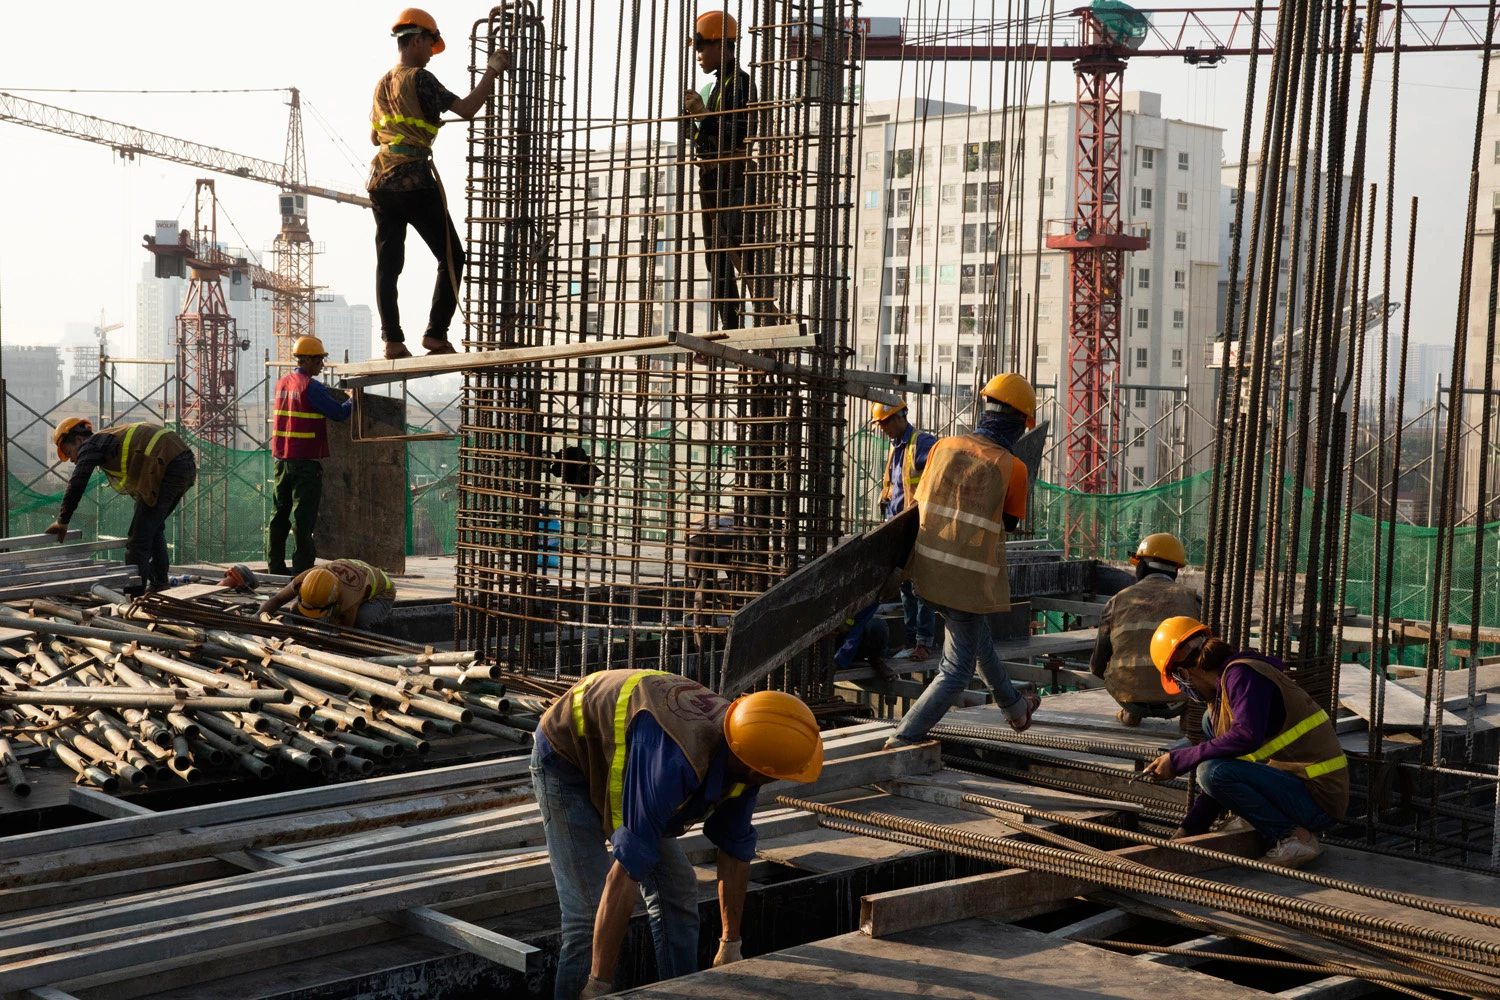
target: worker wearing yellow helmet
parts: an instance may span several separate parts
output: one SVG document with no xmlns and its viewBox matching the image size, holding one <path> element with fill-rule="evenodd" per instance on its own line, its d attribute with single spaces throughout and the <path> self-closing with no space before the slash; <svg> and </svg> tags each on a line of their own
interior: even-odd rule
<svg viewBox="0 0 1500 1000">
<path fill-rule="evenodd" d="M 707 10 L 697 16 L 687 43 L 694 50 L 700 70 L 715 77 L 701 92 L 689 88 L 684 94 L 684 126 L 698 161 L 700 201 L 711 288 L 721 329 L 739 329 L 743 320 L 743 305 L 736 272 L 755 274 L 758 269 L 745 259 L 745 212 L 751 121 L 747 108 L 757 100 L 751 78 L 739 63 L 740 30 L 736 19 L 721 8 Z M 757 303 L 757 311 L 769 304 Z"/>
<path fill-rule="evenodd" d="M 435 19 L 423 9 L 407 8 L 398 15 L 391 29 L 399 47 L 399 62 L 376 84 L 371 115 L 371 144 L 379 147 L 367 181 L 376 228 L 376 295 L 386 359 L 410 358 L 399 316 L 397 283 L 404 266 L 404 250 L 408 225 L 415 230 L 437 259 L 436 284 L 422 345 L 431 354 L 454 353 L 448 330 L 457 305 L 457 290 L 466 258 L 431 163 L 432 149 L 446 111 L 470 120 L 493 94 L 498 76 L 510 70 L 510 55 L 500 48 L 490 54 L 483 73 L 469 95 L 461 98 L 446 89 L 426 67 L 431 58 L 446 49 Z"/>
<path fill-rule="evenodd" d="M 53 441 L 59 460 L 74 463 L 56 520 L 44 531 L 65 541 L 69 523 L 84 496 L 95 469 L 102 470 L 114 491 L 133 498 L 135 507 L 126 538 L 125 561 L 138 571 L 141 591 L 155 591 L 167 588 L 171 561 L 165 535 L 166 521 L 196 480 L 196 461 L 187 443 L 177 433 L 150 422 L 117 425 L 95 432 L 90 421 L 76 417 L 63 420 L 54 430 Z"/>
<path fill-rule="evenodd" d="M 916 495 L 920 521 L 916 541 L 904 572 L 918 593 L 944 619 L 945 637 L 938 675 L 902 719 L 887 749 L 920 742 L 968 687 L 977 666 L 1012 728 L 1019 733 L 1029 727 L 1040 700 L 1032 693 L 1021 694 L 1013 686 L 995 650 L 987 615 L 1010 610 L 1005 539 L 1025 515 L 1028 472 L 1010 448 L 1035 422 L 1035 393 L 1023 375 L 1008 373 L 995 376 L 982 388 L 983 412 L 973 433 L 942 438 L 932 447 Z"/>
<path fill-rule="evenodd" d="M 822 769 L 823 747 L 817 722 L 808 707 L 789 693 L 761 690 L 731 702 L 689 678 L 661 671 L 614 669 L 591 673 L 553 703 L 536 728 L 531 771 L 562 916 L 562 934 L 554 995 L 557 1000 L 583 1000 L 611 993 L 620 948 L 639 895 L 644 897 L 655 945 L 658 978 L 664 980 L 697 972 L 700 890 L 696 870 L 675 839 L 700 820 L 703 835 L 716 846 L 722 933 L 714 967 L 742 958 L 740 921 L 757 840 L 753 820 L 759 786 L 775 780 L 814 782 Z"/>
<path fill-rule="evenodd" d="M 260 613 L 273 613 L 294 600 L 296 613 L 308 618 L 326 620 L 334 624 L 368 630 L 377 629 L 388 621 L 394 608 L 396 590 L 386 572 L 358 559 L 336 559 L 305 571 L 260 605 Z"/>
<path fill-rule="evenodd" d="M 882 517 L 889 519 L 916 505 L 916 489 L 921 480 L 932 446 L 938 441 L 935 435 L 918 429 L 910 422 L 907 402 L 903 399 L 894 404 L 871 403 L 871 420 L 892 444 L 885 464 L 880 503 Z M 909 662 L 925 662 L 930 656 L 934 639 L 935 615 L 931 607 L 917 595 L 911 581 L 902 582 L 901 591 L 904 615 L 905 641 L 903 648 Z"/>
<path fill-rule="evenodd" d="M 301 573 L 315 565 L 315 531 L 322 490 L 322 459 L 329 456 L 327 420 L 346 421 L 351 415 L 353 403 L 344 393 L 330 389 L 318 379 L 327 355 L 321 340 L 313 336 L 302 336 L 294 343 L 293 354 L 296 368 L 277 380 L 272 433 L 272 455 L 274 460 L 273 513 L 267 527 L 266 556 L 269 573 L 287 575 L 286 544 L 289 530 L 295 542 L 291 573 Z"/>
<path fill-rule="evenodd" d="M 1180 718 L 1186 703 L 1182 695 L 1169 695 L 1164 689 L 1150 655 L 1150 639 L 1163 619 L 1179 616 L 1199 616 L 1202 602 L 1197 592 L 1177 582 L 1178 572 L 1187 565 L 1187 554 L 1181 542 L 1170 533 L 1155 533 L 1142 538 L 1129 561 L 1135 566 L 1136 582 L 1112 596 L 1102 611 L 1090 666 L 1091 672 L 1105 681 L 1106 689 L 1121 706 L 1116 717 L 1124 726 L 1137 727 L 1142 718 Z"/>
<path fill-rule="evenodd" d="M 1279 659 L 1251 650 L 1236 652 L 1195 617 L 1179 616 L 1162 620 L 1151 638 L 1150 652 L 1164 690 L 1206 704 L 1202 725 L 1205 741 L 1160 755 L 1145 770 L 1155 780 L 1166 780 L 1194 769 L 1201 790 L 1174 837 L 1203 834 L 1227 808 L 1274 844 L 1261 860 L 1297 868 L 1317 858 L 1322 849 L 1317 835 L 1345 817 L 1350 789 L 1347 762 L 1328 712 L 1285 675 L 1285 666 Z"/>
</svg>

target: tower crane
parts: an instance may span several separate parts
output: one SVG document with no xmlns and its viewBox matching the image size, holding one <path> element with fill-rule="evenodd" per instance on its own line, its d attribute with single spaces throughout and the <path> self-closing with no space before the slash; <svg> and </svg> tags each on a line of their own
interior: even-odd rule
<svg viewBox="0 0 1500 1000">
<path fill-rule="evenodd" d="M 1077 79 L 1073 218 L 1063 221 L 1062 232 L 1045 238 L 1047 247 L 1069 252 L 1068 312 L 1069 328 L 1066 381 L 1066 485 L 1090 493 L 1110 492 L 1119 487 L 1108 457 L 1116 448 L 1120 422 L 1113 387 L 1119 366 L 1121 279 L 1126 253 L 1147 247 L 1147 239 L 1127 232 L 1120 219 L 1123 74 L 1129 59 L 1172 56 L 1207 69 L 1232 56 L 1273 55 L 1278 11 L 1267 4 L 1257 36 L 1254 7 L 1133 9 L 1115 0 L 1096 0 L 1093 5 L 1043 16 L 1003 22 L 955 20 L 904 21 L 894 18 L 862 18 L 863 54 L 868 61 L 1072 61 Z M 1484 51 L 1488 3 L 1401 4 L 1402 53 Z M 1373 33 L 1377 53 L 1393 50 L 1397 7 L 1388 1 L 1380 4 L 1377 23 L 1362 26 Z"/>
</svg>

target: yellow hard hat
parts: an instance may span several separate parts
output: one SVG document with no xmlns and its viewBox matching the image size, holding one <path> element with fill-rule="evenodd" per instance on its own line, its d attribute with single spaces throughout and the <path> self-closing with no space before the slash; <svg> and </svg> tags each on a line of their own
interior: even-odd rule
<svg viewBox="0 0 1500 1000">
<path fill-rule="evenodd" d="M 736 40 L 738 36 L 738 26 L 735 17 L 722 10 L 712 10 L 701 14 L 696 18 L 693 36 L 688 39 L 688 48 L 693 48 L 700 38 L 706 41 Z"/>
<path fill-rule="evenodd" d="M 740 697 L 731 705 L 725 717 L 724 730 L 729 749 L 748 767 L 769 777 L 805 783 L 817 780 L 823 765 L 823 746 L 818 725 L 810 709 L 795 696 L 780 691 L 759 691 Z"/>
<path fill-rule="evenodd" d="M 298 604 L 300 612 L 305 616 L 313 618 L 324 618 L 338 602 L 340 589 L 338 579 L 329 570 L 319 567 L 307 572 L 298 587 Z"/>
<path fill-rule="evenodd" d="M 1187 566 L 1186 550 L 1180 540 L 1170 533 L 1154 533 L 1141 540 L 1136 551 L 1129 560 L 1132 565 L 1137 565 L 1141 559 L 1148 559 L 1175 564 L 1178 568 Z"/>
<path fill-rule="evenodd" d="M 903 399 L 896 403 L 888 405 L 877 401 L 871 401 L 871 423 L 878 424 L 894 414 L 905 411 L 907 407 L 907 402 Z"/>
<path fill-rule="evenodd" d="M 1162 621 L 1151 638 L 1150 651 L 1153 662 L 1161 676 L 1162 687 L 1168 695 L 1181 693 L 1181 687 L 1170 677 L 1169 670 L 1176 652 L 1186 640 L 1201 633 L 1208 633 L 1210 627 L 1189 616 L 1176 616 Z"/>
<path fill-rule="evenodd" d="M 85 418 L 72 417 L 63 420 L 55 429 L 53 439 L 56 448 L 59 461 L 68 461 L 67 457 L 61 446 L 63 441 L 72 433 L 81 427 L 92 433 L 93 429 L 90 421 Z"/>
<path fill-rule="evenodd" d="M 434 35 L 436 39 L 433 45 L 432 51 L 435 56 L 445 50 L 445 43 L 441 36 L 434 18 L 424 10 L 417 8 L 406 8 L 398 16 L 392 27 L 392 36 L 398 36 L 405 33 L 400 29 L 420 28 Z"/>
<path fill-rule="evenodd" d="M 298 338 L 295 343 L 292 352 L 294 356 L 308 356 L 327 357 L 327 352 L 321 340 L 315 336 L 305 335 Z"/>
<path fill-rule="evenodd" d="M 1035 417 L 1036 399 L 1034 389 L 1023 375 L 1015 373 L 1004 373 L 992 377 L 981 391 L 981 395 L 992 400 L 1010 405 L 1025 415 L 1027 428 L 1035 428 Z"/>
</svg>

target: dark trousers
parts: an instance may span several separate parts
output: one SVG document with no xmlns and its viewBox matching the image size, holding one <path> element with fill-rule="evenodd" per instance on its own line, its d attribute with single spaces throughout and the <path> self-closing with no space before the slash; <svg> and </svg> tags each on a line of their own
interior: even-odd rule
<svg viewBox="0 0 1500 1000">
<path fill-rule="evenodd" d="M 435 187 L 403 191 L 372 190 L 370 194 L 376 226 L 376 294 L 383 342 L 404 342 L 399 313 L 397 283 L 404 266 L 406 232 L 408 226 L 415 229 L 437 259 L 437 274 L 425 337 L 446 340 L 457 302 L 454 285 L 462 276 L 465 260 L 461 241 L 448 216 L 441 193 Z"/>
<path fill-rule="evenodd" d="M 745 190 L 743 186 L 736 187 L 726 186 L 719 170 L 700 172 L 700 201 L 703 209 L 704 229 L 712 296 L 721 329 L 739 329 L 742 325 L 743 304 L 736 272 L 744 265 L 741 248 L 743 242 Z"/>
<path fill-rule="evenodd" d="M 170 558 L 165 535 L 165 523 L 185 494 L 196 482 L 196 462 L 190 450 L 174 458 L 165 468 L 155 504 L 149 505 L 137 497 L 125 544 L 125 561 L 136 568 L 144 588 L 148 590 L 161 590 L 167 588 L 170 565 Z"/>
<path fill-rule="evenodd" d="M 267 564 L 270 573 L 281 575 L 287 574 L 285 554 L 288 531 L 293 533 L 295 546 L 291 572 L 297 574 L 314 567 L 316 552 L 314 535 L 321 496 L 323 471 L 321 462 L 313 459 L 276 460 L 273 484 L 273 514 L 267 528 Z"/>
</svg>

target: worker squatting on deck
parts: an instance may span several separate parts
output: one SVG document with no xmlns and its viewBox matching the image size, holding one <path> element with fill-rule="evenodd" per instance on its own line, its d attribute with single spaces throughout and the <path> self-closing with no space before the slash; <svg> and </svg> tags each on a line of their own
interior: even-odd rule
<svg viewBox="0 0 1500 1000">
<path fill-rule="evenodd" d="M 379 568 L 357 559 L 336 559 L 302 573 L 260 605 L 259 613 L 273 613 L 295 599 L 295 611 L 303 616 L 318 619 L 329 617 L 338 625 L 366 629 L 377 628 L 389 619 L 394 607 L 396 590 L 388 575 Z"/>
<path fill-rule="evenodd" d="M 80 418 L 67 418 L 56 427 L 53 438 L 59 459 L 74 465 L 56 520 L 44 531 L 64 542 L 72 516 L 82 499 L 95 469 L 101 469 L 113 490 L 134 499 L 135 508 L 126 537 L 125 561 L 137 569 L 143 591 L 157 591 L 167 588 L 171 561 L 164 532 L 167 519 L 196 480 L 196 461 L 187 443 L 173 431 L 145 422 L 110 427 L 95 433 L 90 421 Z"/>
<path fill-rule="evenodd" d="M 485 70 L 469 95 L 461 98 L 446 89 L 426 67 L 431 58 L 446 49 L 434 18 L 422 9 L 408 8 L 399 15 L 391 31 L 398 43 L 400 62 L 380 79 L 374 91 L 370 138 L 379 149 L 373 160 L 367 184 L 376 225 L 377 302 L 386 359 L 410 358 L 399 316 L 397 280 L 403 268 L 407 226 L 414 228 L 437 259 L 437 277 L 422 346 L 432 354 L 454 353 L 448 330 L 458 302 L 458 282 L 466 260 L 461 241 L 451 221 L 439 180 L 431 164 L 432 146 L 442 125 L 441 116 L 447 110 L 464 119 L 471 119 L 492 95 L 497 78 L 510 69 L 510 55 L 501 49 L 489 54 Z"/>
<path fill-rule="evenodd" d="M 289 530 L 294 540 L 292 573 L 299 574 L 312 568 L 316 560 L 315 530 L 322 493 L 322 460 L 330 455 L 327 432 L 327 420 L 348 421 L 354 402 L 339 390 L 330 389 L 317 379 L 323 368 L 327 353 L 320 339 L 302 335 L 292 348 L 296 369 L 281 377 L 276 384 L 271 453 L 275 462 L 273 486 L 273 514 L 267 526 L 266 559 L 270 574 L 286 575 L 286 544 Z"/>
<path fill-rule="evenodd" d="M 1179 570 L 1188 563 L 1183 543 L 1170 533 L 1156 533 L 1142 539 L 1130 560 L 1136 571 L 1137 582 L 1114 595 L 1103 608 L 1090 664 L 1090 672 L 1104 680 L 1107 691 L 1121 706 L 1115 718 L 1128 728 L 1138 726 L 1142 718 L 1181 718 L 1186 702 L 1181 695 L 1168 695 L 1150 655 L 1151 638 L 1162 621 L 1175 616 L 1199 617 L 1202 600 L 1196 592 L 1176 582 Z"/>
<path fill-rule="evenodd" d="M 815 717 L 799 699 L 779 691 L 759 691 L 731 702 L 688 678 L 659 671 L 616 669 L 592 673 L 555 701 L 538 725 L 530 768 L 562 914 L 562 936 L 555 991 L 555 1000 L 583 1000 L 612 993 L 617 959 L 639 890 L 645 901 L 655 948 L 658 978 L 665 980 L 697 972 L 699 883 L 693 866 L 675 839 L 696 821 L 716 848 L 722 933 L 714 967 L 741 959 L 740 922 L 757 839 L 752 820 L 759 786 L 776 779 L 813 782 L 821 772 L 824 750 Z"/>
<path fill-rule="evenodd" d="M 1204 742 L 1162 754 L 1146 767 L 1155 780 L 1165 780 L 1196 768 L 1201 791 L 1174 837 L 1202 834 L 1227 808 L 1275 844 L 1262 860 L 1297 868 L 1317 858 L 1323 849 L 1317 835 L 1342 820 L 1347 810 L 1350 787 L 1346 760 L 1329 715 L 1284 674 L 1285 666 L 1279 659 L 1248 650 L 1236 653 L 1203 624 L 1188 616 L 1164 620 L 1151 639 L 1151 653 L 1166 692 L 1208 704 L 1203 718 Z"/>
<path fill-rule="evenodd" d="M 1005 535 L 1025 516 L 1028 472 L 1025 465 L 1009 450 L 1027 429 L 1035 426 L 1035 395 L 1032 386 L 1020 374 L 1008 373 L 994 376 L 983 389 L 984 411 L 973 433 L 943 438 L 931 448 L 922 478 L 915 491 L 920 520 L 917 538 L 905 572 L 918 594 L 944 618 L 945 636 L 940 670 L 886 744 L 887 750 L 921 741 L 968 687 L 977 666 L 1015 732 L 1026 730 L 1041 700 L 1035 695 L 1016 691 L 995 650 L 987 615 L 1011 610 Z"/>
</svg>

